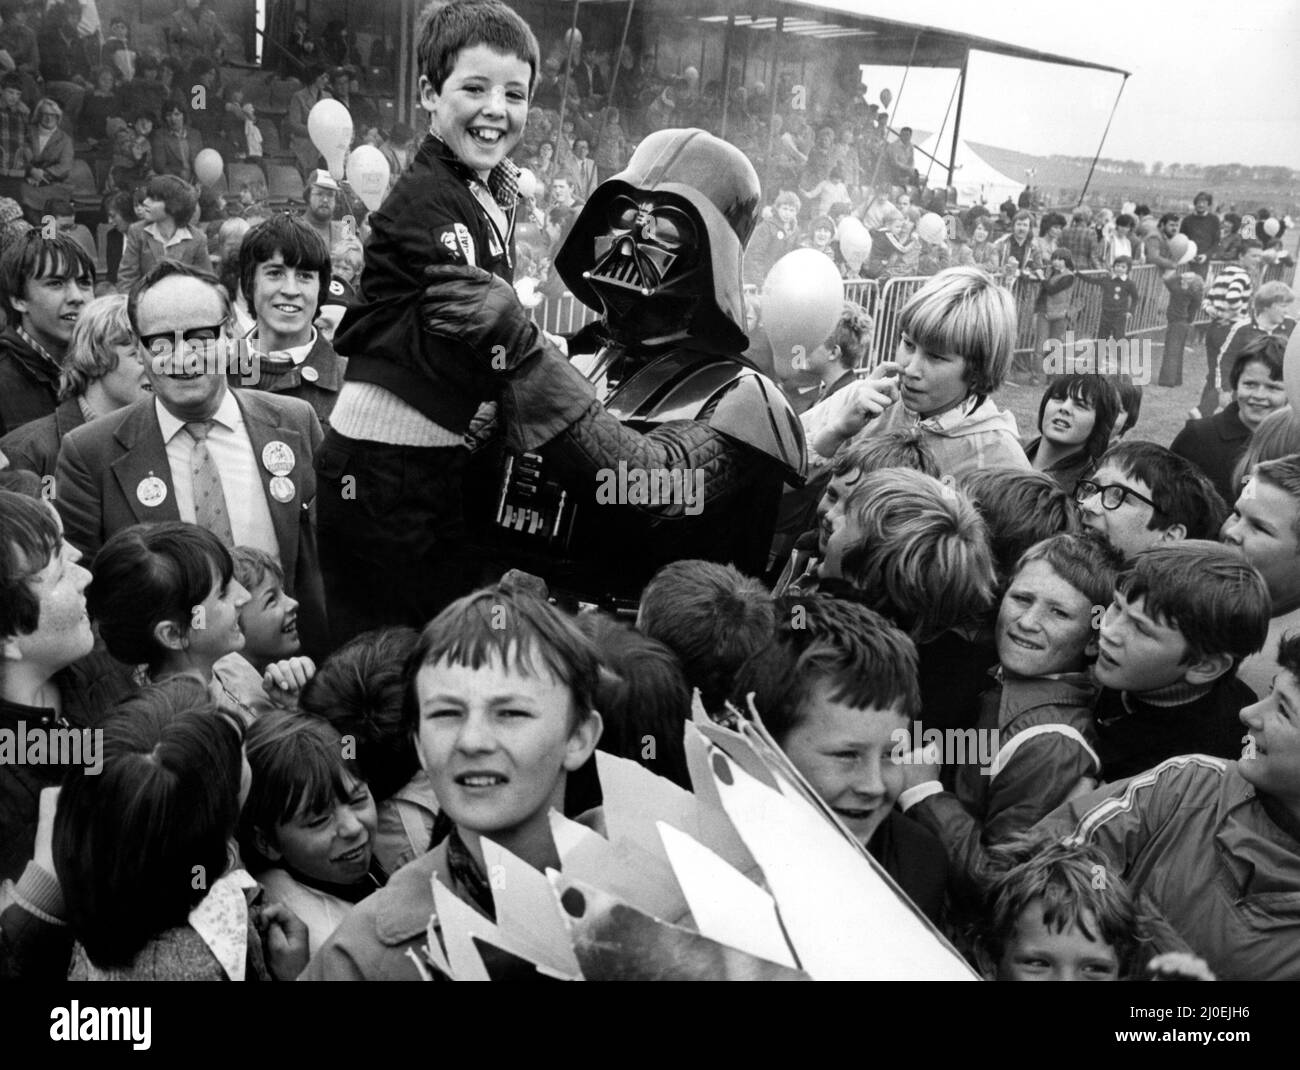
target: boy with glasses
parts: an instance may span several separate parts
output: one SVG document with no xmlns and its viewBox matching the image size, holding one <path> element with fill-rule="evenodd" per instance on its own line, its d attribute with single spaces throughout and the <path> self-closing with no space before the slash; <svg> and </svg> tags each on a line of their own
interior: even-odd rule
<svg viewBox="0 0 1300 1070">
<path fill-rule="evenodd" d="M 1074 492 L 1084 530 L 1105 541 L 1128 560 L 1149 546 L 1185 539 L 1215 539 L 1228 509 L 1208 479 L 1190 462 L 1151 442 L 1136 441 L 1116 445 L 1103 455 L 1092 478 L 1078 482 Z"/>
</svg>

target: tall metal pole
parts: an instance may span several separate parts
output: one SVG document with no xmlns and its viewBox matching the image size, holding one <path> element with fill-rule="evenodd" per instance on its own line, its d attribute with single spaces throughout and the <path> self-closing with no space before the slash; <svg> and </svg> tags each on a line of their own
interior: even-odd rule
<svg viewBox="0 0 1300 1070">
<path fill-rule="evenodd" d="M 611 74 L 606 108 L 614 106 L 614 98 L 622 63 L 622 56 L 625 48 L 634 6 L 636 0 L 629 0 L 628 6 L 619 46 Z M 593 156 L 598 146 L 605 124 L 603 120 L 597 128 L 595 137 L 591 146 L 591 152 Z"/>
<path fill-rule="evenodd" d="M 954 85 L 943 119 L 934 143 L 936 154 L 939 150 L 942 138 L 947 126 L 948 119 L 952 109 L 953 101 L 957 94 L 960 78 Z M 929 178 L 934 165 L 938 160 L 935 155 L 926 154 L 930 161 L 923 185 L 928 189 Z"/>
<path fill-rule="evenodd" d="M 1082 204 L 1102 150 L 1110 128 L 1129 75 L 1125 74 L 1117 95 L 1096 153 L 1091 164 L 1085 184 L 1080 194 L 1076 207 Z"/>
<path fill-rule="evenodd" d="M 779 51 L 784 29 L 784 15 L 779 15 L 777 21 L 773 44 L 769 82 L 770 102 L 766 164 L 763 186 L 771 193 L 771 177 L 773 166 L 773 127 L 777 109 L 778 85 L 778 67 Z"/>
<path fill-rule="evenodd" d="M 888 125 L 886 126 L 880 152 L 877 154 L 876 161 L 869 186 L 873 192 L 873 199 L 864 210 L 864 214 L 871 206 L 878 195 L 875 191 L 881 163 L 887 153 L 888 145 L 887 139 L 890 132 Z M 921 31 L 919 29 L 914 36 L 911 52 L 898 93 L 893 102 L 895 115 L 901 101 L 909 72 L 917 50 Z"/>
<path fill-rule="evenodd" d="M 558 120 L 558 128 L 555 133 L 556 150 L 553 154 L 553 160 L 557 161 L 557 167 L 562 154 L 561 148 L 563 141 L 563 130 L 568 91 L 571 73 L 573 50 L 573 44 L 577 28 L 578 14 L 581 0 L 574 0 L 573 11 L 570 30 L 566 40 L 566 52 L 564 68 L 564 74 Z"/>
<path fill-rule="evenodd" d="M 728 117 L 730 90 L 730 65 L 732 41 L 735 18 L 734 14 L 730 13 L 724 34 L 724 42 L 722 62 L 722 109 L 720 127 L 720 137 L 726 139 Z"/>
<path fill-rule="evenodd" d="M 960 129 L 968 69 L 970 50 L 966 49 L 959 75 L 959 87 L 952 145 L 948 169 L 948 180 L 947 184 L 950 188 L 954 183 L 954 175 L 960 135 Z"/>
<path fill-rule="evenodd" d="M 404 2 L 398 8 L 397 77 L 398 96 L 397 107 L 398 118 L 410 124 L 413 128 L 417 125 L 413 121 L 413 103 L 417 91 L 414 87 L 418 84 L 410 58 L 411 51 L 408 12 L 412 10 L 412 6 Z"/>
</svg>

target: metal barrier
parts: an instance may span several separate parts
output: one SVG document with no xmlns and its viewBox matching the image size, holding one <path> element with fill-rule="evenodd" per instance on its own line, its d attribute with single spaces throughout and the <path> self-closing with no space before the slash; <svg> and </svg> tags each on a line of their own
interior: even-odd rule
<svg viewBox="0 0 1300 1070">
<path fill-rule="evenodd" d="M 864 366 L 870 367 L 893 356 L 900 338 L 899 315 L 909 299 L 927 282 L 929 277 L 894 277 L 882 282 L 865 279 L 844 279 L 844 298 L 862 305 L 874 319 L 873 338 Z M 1169 293 L 1163 282 L 1163 272 L 1155 265 L 1137 265 L 1129 271 L 1140 296 L 1128 329 L 1131 336 L 1165 329 Z M 599 317 L 567 292 L 558 298 L 548 298 L 535 310 L 535 321 L 549 332 L 569 335 Z M 1076 283 L 1072 290 L 1072 301 L 1066 325 L 1080 341 L 1094 338 L 1100 325 L 1102 287 Z M 1020 279 L 1013 286 L 1017 315 L 1017 353 L 1035 353 L 1038 346 L 1034 310 L 1040 287 L 1038 280 Z M 1295 265 L 1270 264 L 1261 276 L 1261 282 L 1280 280 L 1294 286 Z M 1208 264 L 1207 285 L 1212 282 L 1226 262 L 1213 261 Z M 1198 308 L 1193 325 L 1208 324 L 1209 316 Z M 1100 278 L 1109 274 L 1105 271 L 1091 270 L 1077 273 L 1081 276 Z"/>
<path fill-rule="evenodd" d="M 862 279 L 843 279 L 844 300 L 859 304 L 874 318 L 879 304 L 880 286 L 878 280 Z"/>
<path fill-rule="evenodd" d="M 554 334 L 570 335 L 599 318 L 599 314 L 581 303 L 571 293 L 565 292 L 557 298 L 546 298 L 534 313 L 534 321 L 544 330 Z"/>
</svg>

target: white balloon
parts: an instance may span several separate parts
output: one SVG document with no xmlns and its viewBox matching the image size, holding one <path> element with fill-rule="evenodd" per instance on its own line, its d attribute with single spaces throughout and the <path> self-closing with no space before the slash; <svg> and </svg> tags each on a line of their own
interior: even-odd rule
<svg viewBox="0 0 1300 1070">
<path fill-rule="evenodd" d="M 388 191 L 391 171 L 388 161 L 378 149 L 368 143 L 357 147 L 347 159 L 347 181 L 369 210 L 374 211 L 380 207 Z"/>
<path fill-rule="evenodd" d="M 221 156 L 215 149 L 205 148 L 196 155 L 193 166 L 195 176 L 203 186 L 211 186 L 219 180 L 224 172 L 224 162 Z"/>
<path fill-rule="evenodd" d="M 804 359 L 827 340 L 841 317 L 844 304 L 843 283 L 831 259 L 815 249 L 799 249 L 786 254 L 768 272 L 761 291 L 762 321 L 773 350 L 774 368 L 779 379 L 791 378 L 795 358 Z"/>
<path fill-rule="evenodd" d="M 920 219 L 917 226 L 917 232 L 921 239 L 932 244 L 936 244 L 946 239 L 947 229 L 941 216 L 932 212 L 927 212 Z"/>
<path fill-rule="evenodd" d="M 318 101 L 309 112 L 307 124 L 312 143 L 324 157 L 331 176 L 340 181 L 344 176 L 344 165 L 352 141 L 354 129 L 352 118 L 347 108 L 341 102 L 331 98 Z"/>
<path fill-rule="evenodd" d="M 538 186 L 537 178 L 531 170 L 527 168 L 522 168 L 517 179 L 517 186 L 520 197 L 531 198 L 536 194 Z"/>
<path fill-rule="evenodd" d="M 848 215 L 841 220 L 837 235 L 841 255 L 852 274 L 857 275 L 862 265 L 870 255 L 872 244 L 870 233 L 864 224 L 854 216 Z"/>
</svg>

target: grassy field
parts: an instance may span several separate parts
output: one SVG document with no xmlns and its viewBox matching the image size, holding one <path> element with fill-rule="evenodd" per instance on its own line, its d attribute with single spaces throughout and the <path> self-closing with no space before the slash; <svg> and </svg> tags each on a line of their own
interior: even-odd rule
<svg viewBox="0 0 1300 1070">
<path fill-rule="evenodd" d="M 1144 387 L 1142 406 L 1138 424 L 1133 437 L 1168 446 L 1187 420 L 1187 411 L 1198 403 L 1205 374 L 1205 353 L 1203 344 L 1193 344 L 1194 332 L 1184 352 L 1183 386 L 1168 388 L 1155 385 L 1162 354 L 1163 330 L 1151 336 L 1153 344 L 1152 383 Z M 1014 413 L 1022 438 L 1028 439 L 1036 434 L 1036 418 L 1044 386 L 1018 386 L 1007 384 L 994 396 L 998 405 Z"/>
</svg>

